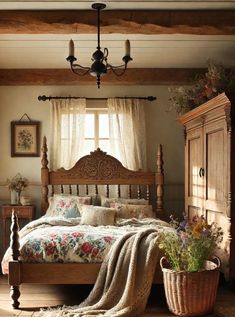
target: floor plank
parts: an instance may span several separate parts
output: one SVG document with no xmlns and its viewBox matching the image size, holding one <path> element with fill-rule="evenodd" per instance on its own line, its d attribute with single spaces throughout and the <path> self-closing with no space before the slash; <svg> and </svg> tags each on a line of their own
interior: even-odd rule
<svg viewBox="0 0 235 317">
<path fill-rule="evenodd" d="M 21 287 L 20 310 L 12 310 L 9 295 L 9 287 L 7 283 L 7 277 L 0 275 L 0 317 L 38 317 L 40 308 L 54 307 L 60 305 L 73 305 L 78 304 L 88 296 L 92 286 L 66 285 L 43 285 L 23 284 Z M 142 317 L 170 317 L 174 316 L 168 311 L 165 300 L 164 291 L 162 286 L 155 286 L 152 290 L 145 313 Z M 235 317 L 235 292 L 227 289 L 223 286 L 220 286 L 218 293 L 216 305 L 214 313 L 204 317 Z"/>
</svg>

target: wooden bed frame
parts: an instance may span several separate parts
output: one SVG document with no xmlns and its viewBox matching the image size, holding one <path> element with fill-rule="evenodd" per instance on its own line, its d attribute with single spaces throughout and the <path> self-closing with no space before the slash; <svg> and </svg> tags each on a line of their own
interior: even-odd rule
<svg viewBox="0 0 235 317">
<path fill-rule="evenodd" d="M 44 137 L 43 141 L 41 166 L 42 198 L 42 202 L 41 206 L 43 215 L 48 207 L 48 196 L 54 194 L 55 188 L 60 187 L 61 194 L 65 191 L 65 186 L 68 186 L 68 193 L 73 194 L 74 187 L 78 196 L 80 185 L 85 185 L 85 191 L 89 196 L 89 186 L 93 187 L 97 196 L 99 193 L 99 185 L 105 185 L 106 191 L 106 197 L 109 197 L 109 190 L 111 185 L 116 185 L 117 189 L 117 197 L 121 197 L 121 185 L 129 185 L 128 196 L 132 198 L 132 188 L 136 187 L 137 198 L 145 198 L 149 200 L 154 195 L 155 205 L 153 204 L 157 217 L 163 219 L 163 189 L 164 181 L 163 162 L 162 145 L 158 146 L 156 161 L 156 172 L 132 171 L 126 168 L 115 158 L 98 149 L 90 154 L 83 157 L 70 169 L 66 170 L 62 168 L 56 171 L 50 171 L 48 167 L 47 148 L 46 138 Z M 19 308 L 20 284 L 25 283 L 52 284 L 94 284 L 100 268 L 100 264 L 94 263 L 24 263 L 19 260 L 19 237 L 18 232 L 19 228 L 16 214 L 14 212 L 12 216 L 11 235 L 11 240 L 10 244 L 12 259 L 9 263 L 9 283 L 11 291 L 12 306 L 16 309 Z M 154 283 L 162 283 L 162 274 L 159 266 L 156 270 L 154 279 Z M 151 187 L 154 187 L 154 192 L 151 191 Z"/>
</svg>

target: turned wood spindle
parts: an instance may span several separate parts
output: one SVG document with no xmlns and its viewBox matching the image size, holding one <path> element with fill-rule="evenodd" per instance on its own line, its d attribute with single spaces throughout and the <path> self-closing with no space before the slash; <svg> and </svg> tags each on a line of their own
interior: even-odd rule
<svg viewBox="0 0 235 317">
<path fill-rule="evenodd" d="M 121 196 L 121 187 L 122 186 L 118 185 L 118 198 L 122 197 Z"/>
<path fill-rule="evenodd" d="M 19 259 L 18 260 L 20 253 L 19 249 L 20 247 L 18 230 L 19 231 L 18 217 L 17 216 L 14 209 L 12 211 L 12 219 L 11 217 L 12 222 L 11 227 L 10 244 L 11 254 L 14 261 L 18 261 Z M 12 305 L 14 309 L 18 309 L 20 304 L 18 300 L 20 296 L 20 294 L 19 285 L 11 285 L 10 290 L 10 294 L 12 301 Z"/>
<path fill-rule="evenodd" d="M 11 228 L 10 243 L 11 255 L 13 259 L 14 260 L 18 261 L 18 258 L 20 254 L 19 250 L 20 246 L 19 241 L 19 235 L 18 233 L 19 229 L 18 218 L 16 214 L 14 208 L 12 211 L 12 216 L 11 220 L 12 220 Z"/>
<path fill-rule="evenodd" d="M 47 146 L 47 140 L 45 136 L 43 138 L 42 153 L 41 166 L 41 178 L 42 184 L 41 191 L 42 195 L 41 206 L 42 212 L 45 213 L 49 205 L 48 199 L 48 195 L 49 175 L 48 163 L 47 154 L 48 149 Z"/>
</svg>

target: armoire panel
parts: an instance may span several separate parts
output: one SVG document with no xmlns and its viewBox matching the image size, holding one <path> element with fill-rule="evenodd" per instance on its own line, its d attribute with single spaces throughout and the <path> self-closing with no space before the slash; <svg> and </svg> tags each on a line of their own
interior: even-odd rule
<svg viewBox="0 0 235 317">
<path fill-rule="evenodd" d="M 206 140 L 205 152 L 206 158 L 206 164 L 205 168 L 206 178 L 206 199 L 209 200 L 221 202 L 224 201 L 224 195 L 225 197 L 224 188 L 225 190 L 224 176 L 226 173 L 226 163 L 224 160 L 224 152 L 225 148 L 224 139 L 224 129 L 219 129 L 221 130 L 211 131 L 205 134 Z"/>
<path fill-rule="evenodd" d="M 192 219 L 194 216 L 201 215 L 201 208 L 191 205 L 188 205 L 188 210 L 187 217 L 190 219 Z"/>
<path fill-rule="evenodd" d="M 202 180 L 199 174 L 202 163 L 202 154 L 201 145 L 202 141 L 200 136 L 194 138 L 192 138 L 188 140 L 188 196 L 202 198 L 203 196 L 203 187 Z"/>
</svg>

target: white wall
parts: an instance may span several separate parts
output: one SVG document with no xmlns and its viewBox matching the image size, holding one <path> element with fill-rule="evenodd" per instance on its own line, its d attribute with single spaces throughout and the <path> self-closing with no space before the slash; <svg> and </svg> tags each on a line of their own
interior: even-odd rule
<svg viewBox="0 0 235 317">
<path fill-rule="evenodd" d="M 37 120 L 41 122 L 41 138 L 45 135 L 50 139 L 50 109 L 49 102 L 38 102 L 38 95 L 52 95 L 50 96 L 73 95 L 87 97 L 104 97 L 127 96 L 144 96 L 153 95 L 157 97 L 157 100 L 153 102 L 145 102 L 146 111 L 147 135 L 148 168 L 155 171 L 157 145 L 160 143 L 163 145 L 164 157 L 165 183 L 165 207 L 168 213 L 175 211 L 180 214 L 183 209 L 184 155 L 184 149 L 183 132 L 182 128 L 176 121 L 176 115 L 172 112 L 167 112 L 169 105 L 169 94 L 166 86 L 103 86 L 98 90 L 95 85 L 93 86 L 0 86 L 0 135 L 1 147 L 0 170 L 0 202 L 9 202 L 10 196 L 6 186 L 6 179 L 11 178 L 19 172 L 30 180 L 30 185 L 27 191 L 32 198 L 33 202 L 37 205 L 37 215 L 39 215 L 40 197 L 40 169 L 41 165 L 39 157 L 23 158 L 11 157 L 10 146 L 11 142 L 10 131 L 10 122 L 14 120 L 19 120 L 25 112 L 33 120 Z"/>
</svg>

